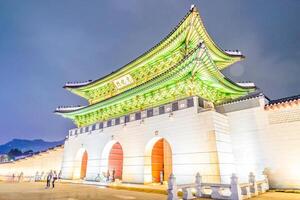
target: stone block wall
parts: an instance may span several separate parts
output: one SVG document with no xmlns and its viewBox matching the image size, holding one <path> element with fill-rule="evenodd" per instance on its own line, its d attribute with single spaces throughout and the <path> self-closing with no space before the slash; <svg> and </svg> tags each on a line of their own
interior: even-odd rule
<svg viewBox="0 0 300 200">
<path fill-rule="evenodd" d="M 200 172 L 205 182 L 217 182 L 229 181 L 228 176 L 231 172 L 232 168 L 232 156 L 228 134 L 228 121 L 226 116 L 209 109 L 198 112 L 198 107 L 193 107 L 173 112 L 155 116 L 134 121 L 124 124 L 117 125 L 70 136 L 65 145 L 65 151 L 62 172 L 64 178 L 69 179 L 78 178 L 77 172 L 80 165 L 82 152 L 87 151 L 88 155 L 87 180 L 95 180 L 96 175 L 107 171 L 108 161 L 108 155 L 113 144 L 119 142 L 122 146 L 124 158 L 123 163 L 123 175 L 122 179 L 124 182 L 143 183 L 152 183 L 151 154 L 153 146 L 159 139 L 163 138 L 170 144 L 172 153 L 172 168 L 178 183 L 189 183 L 193 181 L 196 173 Z"/>
<path fill-rule="evenodd" d="M 225 113 L 229 119 L 231 139 L 236 168 L 241 181 L 245 183 L 248 179 L 249 172 L 254 172 L 259 179 L 264 171 L 269 176 L 270 182 L 270 186 L 274 188 L 300 188 L 300 159 L 298 159 L 300 152 L 300 105 L 288 106 L 279 106 L 272 109 L 265 109 L 265 98 L 262 96 L 255 98 L 233 103 L 227 105 L 223 108 L 218 110 L 229 111 Z"/>
<path fill-rule="evenodd" d="M 5 176 L 12 176 L 13 174 L 18 175 L 19 175 L 22 171 L 24 176 L 35 176 L 35 175 L 37 171 L 40 175 L 42 172 L 46 173 L 50 171 L 51 170 L 55 170 L 58 174 L 61 169 L 61 167 L 63 156 L 64 149 L 62 145 L 61 147 L 57 147 L 53 149 L 45 151 L 27 158 L 18 160 L 13 162 L 5 163 L 1 163 L 0 166 L 0 177 L 2 177 L 2 179 L 5 179 Z"/>
<path fill-rule="evenodd" d="M 268 135 L 269 139 L 265 146 L 269 147 L 266 150 L 266 164 L 267 172 L 270 178 L 271 183 L 271 187 L 280 188 L 300 188 L 300 161 L 299 157 L 300 153 L 300 105 L 295 105 L 293 106 L 281 107 L 266 111 L 268 118 L 269 122 L 269 126 L 266 134 Z"/>
</svg>

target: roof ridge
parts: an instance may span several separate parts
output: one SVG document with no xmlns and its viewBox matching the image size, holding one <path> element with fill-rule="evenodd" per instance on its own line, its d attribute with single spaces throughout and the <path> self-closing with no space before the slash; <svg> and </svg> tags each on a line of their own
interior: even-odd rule
<svg viewBox="0 0 300 200">
<path fill-rule="evenodd" d="M 131 61 L 114 71 L 97 79 L 92 81 L 85 85 L 84 86 L 90 85 L 99 81 L 100 80 L 105 78 L 123 69 L 127 66 L 133 63 L 142 57 L 146 55 L 152 51 L 157 47 L 168 39 L 180 26 L 189 16 L 194 10 L 189 10 L 185 15 L 181 21 L 162 39 L 157 43 L 145 52 Z M 72 86 L 66 86 L 65 84 L 64 88 L 72 88 Z M 78 86 L 76 87 L 80 87 L 82 86 Z"/>
<path fill-rule="evenodd" d="M 266 106 L 277 104 L 284 103 L 296 100 L 299 100 L 300 98 L 300 94 L 298 95 L 296 95 L 282 98 L 269 101 L 269 102 Z"/>
</svg>

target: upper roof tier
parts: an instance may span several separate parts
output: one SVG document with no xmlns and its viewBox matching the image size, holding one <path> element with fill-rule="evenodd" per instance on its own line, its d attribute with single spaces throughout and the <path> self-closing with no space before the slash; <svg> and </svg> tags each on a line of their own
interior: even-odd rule
<svg viewBox="0 0 300 200">
<path fill-rule="evenodd" d="M 170 65 L 168 70 L 149 80 L 143 84 L 138 85 L 119 94 L 94 104 L 80 108 L 81 107 L 57 109 L 56 113 L 73 120 L 78 127 L 89 125 L 97 122 L 118 117 L 157 106 L 174 101 L 192 96 L 198 96 L 212 103 L 218 104 L 243 97 L 255 92 L 258 89 L 252 84 L 238 84 L 232 81 L 223 75 L 213 61 L 203 41 L 182 59 Z"/>
<path fill-rule="evenodd" d="M 220 70 L 244 58 L 241 52 L 235 51 L 223 50 L 216 45 L 210 37 L 206 30 L 196 7 L 192 6 L 190 10 L 180 22 L 165 38 L 152 48 L 134 60 L 114 72 L 94 81 L 68 83 L 63 87 L 74 93 L 87 99 L 91 105 L 117 95 L 139 85 L 144 83 L 165 72 L 171 66 L 175 63 L 181 60 L 193 50 L 196 48 L 199 43 L 203 42 L 207 48 L 211 58 L 218 68 Z"/>
</svg>

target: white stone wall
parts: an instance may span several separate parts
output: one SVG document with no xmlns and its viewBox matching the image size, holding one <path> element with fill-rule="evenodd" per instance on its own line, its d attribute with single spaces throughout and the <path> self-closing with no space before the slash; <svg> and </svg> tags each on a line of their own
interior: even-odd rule
<svg viewBox="0 0 300 200">
<path fill-rule="evenodd" d="M 225 114 L 229 117 L 230 131 L 235 162 L 238 175 L 241 179 L 242 182 L 247 182 L 249 172 L 253 172 L 260 178 L 264 169 L 269 176 L 271 187 L 276 188 L 300 188 L 300 159 L 298 159 L 300 152 L 300 106 L 285 107 L 275 108 L 275 110 L 264 110 L 265 101 L 264 97 L 260 97 L 244 101 L 228 104 L 226 108 L 219 109 L 229 111 Z"/>
<path fill-rule="evenodd" d="M 228 117 L 223 114 L 217 113 L 218 112 L 213 112 L 214 132 L 215 133 L 214 138 L 216 146 L 216 150 L 218 158 L 217 162 L 219 166 L 220 175 L 222 184 L 223 183 L 229 183 L 232 173 L 236 173 L 236 172 L 233 153 L 232 148 L 232 144 L 229 125 Z"/>
<path fill-rule="evenodd" d="M 37 171 L 40 175 L 43 171 L 45 174 L 51 170 L 55 170 L 58 174 L 61 169 L 61 165 L 63 156 L 63 151 L 64 151 L 63 147 L 57 147 L 55 148 L 28 158 L 8 163 L 4 163 L 0 164 L 0 179 L 5 179 L 5 176 L 13 176 L 11 175 L 15 174 L 15 176 L 19 175 L 22 171 L 24 176 L 35 176 L 35 175 Z"/>
<path fill-rule="evenodd" d="M 92 180 L 98 173 L 107 169 L 107 159 L 102 152 L 109 152 L 111 145 L 107 145 L 113 140 L 121 143 L 124 153 L 124 162 L 123 181 L 128 182 L 146 183 L 151 181 L 151 148 L 159 138 L 165 138 L 171 145 L 173 156 L 173 172 L 176 176 L 178 183 L 184 183 L 191 182 L 194 178 L 195 173 L 199 171 L 203 176 L 205 182 L 228 182 L 231 173 L 237 172 L 241 182 L 247 182 L 249 173 L 254 172 L 259 180 L 263 178 L 262 174 L 267 168 L 272 187 L 298 187 L 299 178 L 297 171 L 299 164 L 296 158 L 299 153 L 299 147 L 295 144 L 299 139 L 299 121 L 295 120 L 299 115 L 296 111 L 300 108 L 286 108 L 286 110 L 268 111 L 264 110 L 265 100 L 262 96 L 255 98 L 233 103 L 217 108 L 218 112 L 200 109 L 198 113 L 194 107 L 174 112 L 173 118 L 169 118 L 169 113 L 144 119 L 143 125 L 139 121 L 129 122 L 125 128 L 121 125 L 105 128 L 103 132 L 95 131 L 90 134 L 82 134 L 77 136 L 72 136 L 66 145 L 70 152 L 65 155 L 70 160 L 63 165 L 71 164 L 64 174 L 67 178 L 72 178 L 75 164 L 74 160 L 78 151 L 83 148 L 89 152 L 88 179 Z"/>
<path fill-rule="evenodd" d="M 86 150 L 88 154 L 87 180 L 94 180 L 98 173 L 107 171 L 109 153 L 113 144 L 119 142 L 122 146 L 124 155 L 123 168 L 123 182 L 148 183 L 152 181 L 151 171 L 151 156 L 152 148 L 156 141 L 164 137 L 170 145 L 172 150 L 172 167 L 178 184 L 191 183 L 194 179 L 196 173 L 200 172 L 204 182 L 217 182 L 228 183 L 230 175 L 236 171 L 241 182 L 248 182 L 248 173 L 253 171 L 258 179 L 262 179 L 262 172 L 265 171 L 269 177 L 271 188 L 300 188 L 300 159 L 298 159 L 300 152 L 300 105 L 280 106 L 265 110 L 265 98 L 262 96 L 250 99 L 218 106 L 215 111 L 211 109 L 201 109 L 197 107 L 187 108 L 173 112 L 173 116 L 168 113 L 157 115 L 158 110 L 154 109 L 155 116 L 129 122 L 124 126 L 123 122 L 119 125 L 104 128 L 79 134 L 73 134 L 67 139 L 63 148 L 57 148 L 30 158 L 12 163 L 0 164 L 0 176 L 24 173 L 24 176 L 33 176 L 37 171 L 62 170 L 62 177 L 66 179 L 79 179 L 82 155 Z"/>
<path fill-rule="evenodd" d="M 272 187 L 283 188 L 300 188 L 300 122 L 300 105 L 295 105 L 291 107 L 282 107 L 278 109 L 266 111 L 268 117 L 269 125 L 268 129 L 266 134 L 269 139 L 265 144 L 266 148 L 266 167 L 268 170 L 267 172 L 269 175 Z"/>
<path fill-rule="evenodd" d="M 231 108 L 231 112 L 226 113 L 229 119 L 231 139 L 232 139 L 232 145 L 236 169 L 241 182 L 248 182 L 248 176 L 250 172 L 255 173 L 258 178 L 262 178 L 262 173 L 265 167 L 264 159 L 265 153 L 264 154 L 265 147 L 263 143 L 268 140 L 266 135 L 266 131 L 268 124 L 267 118 L 266 114 L 264 110 L 264 105 L 261 105 L 262 102 L 260 98 L 254 98 L 256 99 L 251 99 L 252 103 L 250 107 L 239 110 L 241 106 L 237 104 L 244 104 L 249 106 L 251 104 L 245 101 L 234 103 L 229 105 Z M 238 106 L 237 110 L 233 109 Z"/>
<path fill-rule="evenodd" d="M 203 110 L 198 113 L 196 106 L 173 112 L 172 118 L 168 113 L 147 118 L 141 124 L 141 120 L 129 122 L 124 128 L 123 124 L 105 128 L 101 131 L 97 130 L 87 133 L 80 134 L 76 136 L 72 136 L 65 142 L 65 150 L 63 166 L 63 177 L 68 179 L 77 178 L 79 177 L 74 175 L 80 165 L 81 160 L 76 158 L 80 154 L 86 150 L 88 154 L 87 180 L 94 180 L 98 173 L 107 172 L 107 158 L 111 147 L 115 142 L 119 142 L 122 146 L 124 155 L 123 168 L 123 182 L 148 183 L 152 181 L 151 171 L 151 154 L 153 145 L 161 138 L 165 138 L 170 145 L 172 150 L 173 172 L 175 175 L 178 183 L 189 183 L 193 181 L 196 173 L 200 172 L 205 182 L 229 182 L 228 176 L 232 173 L 233 168 L 227 117 L 212 110 Z"/>
</svg>

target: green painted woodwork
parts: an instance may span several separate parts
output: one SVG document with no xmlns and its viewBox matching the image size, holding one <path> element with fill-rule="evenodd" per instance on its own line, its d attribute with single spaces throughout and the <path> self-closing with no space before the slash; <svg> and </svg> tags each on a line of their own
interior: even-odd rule
<svg viewBox="0 0 300 200">
<path fill-rule="evenodd" d="M 150 76 L 144 84 L 137 84 L 119 94 L 106 99 L 98 103 L 90 105 L 81 109 L 69 112 L 59 113 L 65 117 L 72 119 L 77 126 L 81 127 L 101 121 L 120 116 L 166 103 L 191 96 L 199 96 L 213 103 L 219 103 L 237 98 L 246 95 L 256 89 L 242 87 L 226 79 L 214 62 L 204 41 L 202 43 L 191 50 L 188 54 L 181 57 L 181 48 L 176 48 L 175 52 L 178 52 L 178 61 L 169 63 L 163 70 L 163 72 L 157 75 Z M 169 57 L 174 58 L 173 54 Z M 169 59 L 162 59 L 165 61 Z M 131 75 L 135 78 L 134 74 Z"/>
<path fill-rule="evenodd" d="M 157 76 L 166 72 L 173 64 L 177 63 L 181 60 L 190 52 L 194 50 L 201 41 L 206 45 L 207 51 L 215 65 L 219 70 L 224 68 L 233 63 L 242 59 L 242 56 L 233 56 L 228 54 L 219 48 L 213 41 L 208 34 L 200 17 L 199 13 L 196 8 L 193 8 L 175 28 L 170 34 L 154 47 L 144 54 L 136 59 L 115 72 L 103 78 L 81 87 L 65 87 L 69 90 L 74 93 L 87 99 L 90 104 L 95 104 L 104 100 L 120 94 L 137 86 L 145 83 Z M 117 88 L 114 81 L 126 75 L 130 75 L 133 79 L 133 83 L 121 88 Z"/>
</svg>

